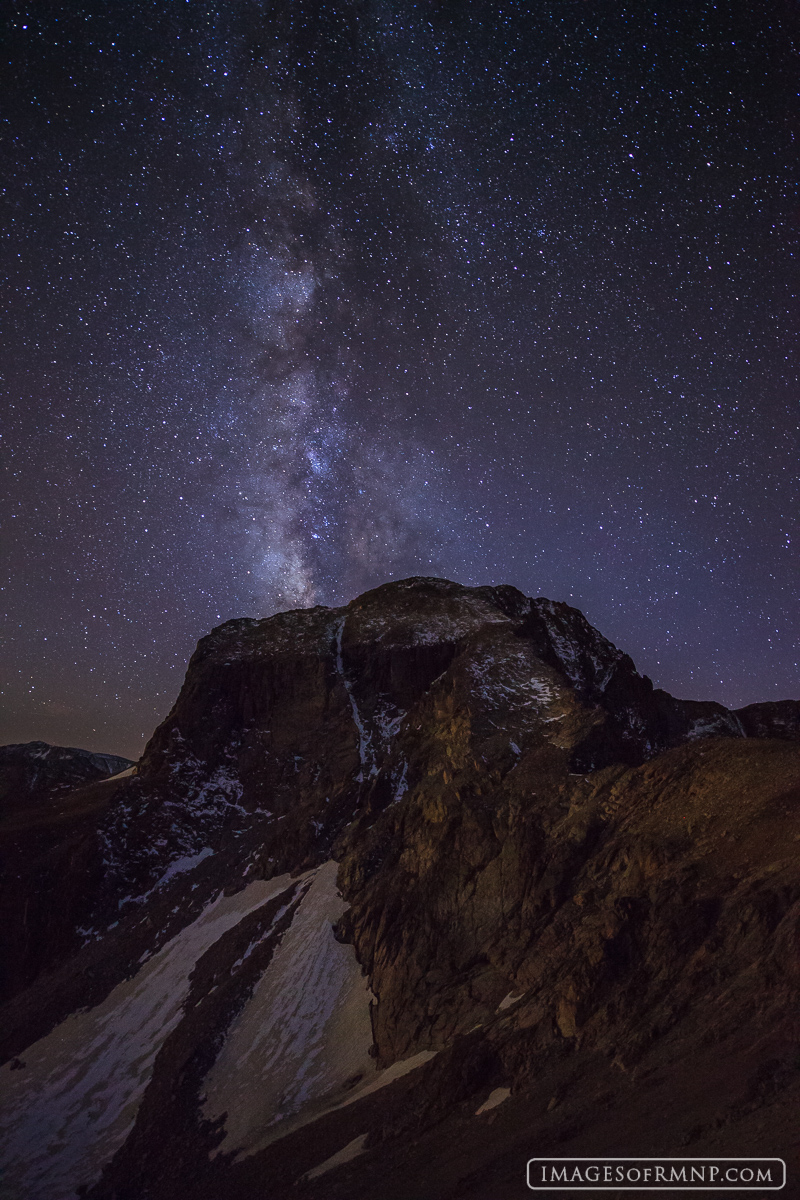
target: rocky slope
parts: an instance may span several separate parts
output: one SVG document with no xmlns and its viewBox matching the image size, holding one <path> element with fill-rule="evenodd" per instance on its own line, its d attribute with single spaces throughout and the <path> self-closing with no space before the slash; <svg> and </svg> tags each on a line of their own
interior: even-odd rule
<svg viewBox="0 0 800 1200">
<path fill-rule="evenodd" d="M 10 838 L 44 838 L 59 865 L 59 893 L 11 893 L 9 974 L 3 1011 L 0 1136 L 7 1182 L 31 1200 L 58 1200 L 74 1192 L 119 1200 L 179 1197 L 488 1197 L 526 1195 L 525 1161 L 534 1154 L 772 1153 L 797 1160 L 800 1141 L 791 1113 L 800 1096 L 798 1009 L 800 929 L 800 703 L 752 705 L 738 713 L 660 692 L 574 609 L 505 587 L 468 589 L 442 580 L 414 579 L 380 587 L 341 609 L 319 608 L 224 624 L 199 644 L 174 709 L 154 735 L 134 774 L 70 790 L 57 812 L 0 824 L 4 860 Z M 36 949 L 24 935 L 32 902 L 36 910 Z"/>
</svg>

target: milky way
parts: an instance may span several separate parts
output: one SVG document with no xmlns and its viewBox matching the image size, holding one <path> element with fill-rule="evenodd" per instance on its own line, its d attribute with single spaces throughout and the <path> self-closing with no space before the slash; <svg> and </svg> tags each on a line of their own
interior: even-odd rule
<svg viewBox="0 0 800 1200">
<path fill-rule="evenodd" d="M 385 579 L 436 573 L 470 584 L 501 582 L 575 604 L 661 685 L 680 695 L 738 704 L 798 694 L 796 287 L 797 20 L 786 6 L 524 4 L 86 2 L 14 5 L 4 56 L 4 353 L 7 609 L 1 741 L 41 739 L 133 754 L 169 707 L 196 639 L 221 620 L 302 605 L 340 603 Z"/>
</svg>

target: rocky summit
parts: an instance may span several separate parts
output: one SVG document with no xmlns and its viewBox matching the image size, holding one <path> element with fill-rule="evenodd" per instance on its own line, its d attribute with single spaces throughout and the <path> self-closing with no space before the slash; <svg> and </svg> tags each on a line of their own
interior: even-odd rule
<svg viewBox="0 0 800 1200">
<path fill-rule="evenodd" d="M 2 755 L 3 979 L 0 1150 L 3 1196 L 48 1200 L 78 1195 L 106 1200 L 513 1200 L 528 1195 L 526 1161 L 533 1156 L 780 1156 L 788 1163 L 787 1199 L 800 1193 L 800 701 L 758 704 L 733 712 L 716 703 L 679 700 L 658 689 L 574 608 L 503 587 L 466 588 L 441 579 L 415 578 L 379 587 L 340 609 L 319 607 L 223 624 L 200 642 L 175 705 L 132 772 L 47 791 L 47 803 L 29 802 Z"/>
</svg>

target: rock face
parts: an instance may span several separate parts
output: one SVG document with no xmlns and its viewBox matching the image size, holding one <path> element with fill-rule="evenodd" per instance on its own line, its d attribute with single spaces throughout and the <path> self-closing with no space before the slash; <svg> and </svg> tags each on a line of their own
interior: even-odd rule
<svg viewBox="0 0 800 1200">
<path fill-rule="evenodd" d="M 637 673 L 632 662 L 567 605 L 526 598 L 511 587 L 466 588 L 440 579 L 412 579 L 375 589 L 342 609 L 318 608 L 223 624 L 199 644 L 174 709 L 152 738 L 134 775 L 72 789 L 40 823 L 18 819 L 18 838 L 43 839 L 60 864 L 61 888 L 36 902 L 36 949 L 24 935 L 32 898 L 21 884 L 8 910 L 15 937 L 3 1012 L 0 1137 L 7 1181 L 30 1200 L 55 1200 L 73 1192 L 121 1200 L 274 1196 L 419 1198 L 525 1196 L 525 1162 L 533 1154 L 796 1154 L 800 1146 L 791 1111 L 800 1098 L 798 1009 L 800 930 L 800 704 L 754 705 L 734 713 L 717 704 L 676 700 Z"/>
</svg>

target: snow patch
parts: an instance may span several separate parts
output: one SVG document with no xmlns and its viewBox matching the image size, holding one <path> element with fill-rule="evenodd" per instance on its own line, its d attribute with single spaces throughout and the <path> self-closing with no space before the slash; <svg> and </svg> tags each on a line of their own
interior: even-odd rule
<svg viewBox="0 0 800 1200">
<path fill-rule="evenodd" d="M 476 1111 L 475 1116 L 480 1115 L 497 1107 L 510 1097 L 511 1092 L 509 1088 L 497 1088 L 492 1091 L 486 1101 Z"/>
<path fill-rule="evenodd" d="M 381 1071 L 370 1081 L 353 1090 L 345 1099 L 324 1108 L 323 1112 L 337 1111 L 361 1099 L 378 1091 L 422 1066 L 435 1057 L 439 1051 L 421 1051 L 405 1060 L 399 1060 Z M 314 1117 L 321 1114 L 314 1113 Z"/>
<path fill-rule="evenodd" d="M 496 1012 L 500 1012 L 510 1007 L 522 998 L 525 994 L 525 991 L 516 995 L 512 991 L 501 1001 L 496 1010 Z"/>
<path fill-rule="evenodd" d="M 179 1024 L 196 962 L 222 935 L 282 891 L 299 887 L 302 881 L 284 875 L 268 882 L 254 881 L 238 894 L 226 897 L 221 893 L 196 919 L 161 948 L 134 977 L 119 984 L 102 1003 L 89 1010 L 74 1013 L 24 1053 L 25 1069 L 12 1071 L 9 1063 L 0 1069 L 0 1157 L 4 1165 L 3 1183 L 10 1193 L 31 1200 L 52 1200 L 74 1194 L 80 1184 L 93 1184 L 131 1130 L 157 1054 L 168 1035 Z"/>
<path fill-rule="evenodd" d="M 309 1180 L 316 1178 L 330 1170 L 351 1161 L 366 1151 L 365 1143 L 369 1134 L 364 1134 L 354 1139 L 339 1151 L 319 1165 L 306 1173 L 302 1178 Z"/>
</svg>

